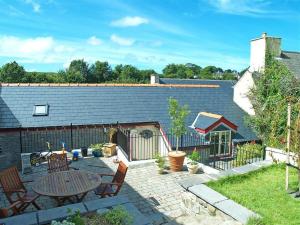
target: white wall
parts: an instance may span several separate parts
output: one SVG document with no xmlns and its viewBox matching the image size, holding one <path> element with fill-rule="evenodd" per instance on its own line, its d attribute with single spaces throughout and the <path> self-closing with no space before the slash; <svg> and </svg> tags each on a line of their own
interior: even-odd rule
<svg viewBox="0 0 300 225">
<path fill-rule="evenodd" d="M 269 147 L 267 147 L 266 150 L 266 160 L 270 160 L 273 161 L 275 160 L 279 162 L 286 162 L 286 158 L 287 154 L 286 152 L 280 149 L 273 148 Z M 295 160 L 295 155 L 294 153 L 290 153 L 290 162 L 291 164 L 296 166 L 297 164 Z"/>
<path fill-rule="evenodd" d="M 247 70 L 244 74 L 236 84 L 235 83 L 234 90 L 234 102 L 241 108 L 250 115 L 255 115 L 255 113 L 252 105 L 248 97 L 249 92 L 250 90 L 254 85 L 254 81 L 252 75 L 252 73 L 248 71 Z"/>
<path fill-rule="evenodd" d="M 250 46 L 250 71 L 255 71 L 262 72 L 265 66 L 265 62 L 266 44 L 266 38 L 259 38 L 261 39 L 256 39 L 251 41 Z"/>
</svg>

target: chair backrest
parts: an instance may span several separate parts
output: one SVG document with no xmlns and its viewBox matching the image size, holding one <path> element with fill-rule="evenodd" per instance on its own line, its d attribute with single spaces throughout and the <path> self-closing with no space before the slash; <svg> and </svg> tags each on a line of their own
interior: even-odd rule
<svg viewBox="0 0 300 225">
<path fill-rule="evenodd" d="M 21 180 L 17 169 L 16 167 L 11 167 L 0 172 L 0 182 L 4 192 L 6 196 L 10 203 L 13 203 L 14 201 L 12 198 L 12 196 L 16 190 L 21 190 L 26 191 L 26 189 Z"/>
<path fill-rule="evenodd" d="M 66 153 L 62 154 L 57 154 L 53 153 L 54 154 L 50 154 L 52 155 L 48 157 L 48 172 L 50 173 L 62 171 L 66 171 L 69 170 L 69 166 L 67 160 L 67 155 Z"/>
<path fill-rule="evenodd" d="M 114 182 L 117 183 L 122 184 L 124 182 L 125 178 L 128 168 L 121 160 L 119 163 L 119 165 L 117 171 L 112 181 L 114 184 Z"/>
</svg>

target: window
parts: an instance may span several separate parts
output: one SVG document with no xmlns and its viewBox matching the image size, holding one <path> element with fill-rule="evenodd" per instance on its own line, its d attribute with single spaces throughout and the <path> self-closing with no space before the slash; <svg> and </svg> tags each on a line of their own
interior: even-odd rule
<svg viewBox="0 0 300 225">
<path fill-rule="evenodd" d="M 212 146 L 211 150 L 210 151 L 210 155 L 226 155 L 230 154 L 231 146 L 231 131 L 229 130 L 225 131 L 214 131 L 210 132 L 210 139 Z"/>
<path fill-rule="evenodd" d="M 48 114 L 48 104 L 43 104 L 45 105 L 35 105 L 34 108 L 33 112 L 33 116 L 47 116 Z"/>
</svg>

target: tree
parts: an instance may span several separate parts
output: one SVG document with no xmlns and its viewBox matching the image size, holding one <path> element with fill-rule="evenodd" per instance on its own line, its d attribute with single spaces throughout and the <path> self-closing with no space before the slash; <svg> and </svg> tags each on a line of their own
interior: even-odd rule
<svg viewBox="0 0 300 225">
<path fill-rule="evenodd" d="M 13 62 L 5 64 L 6 65 L 2 66 L 0 73 L 0 81 L 3 82 L 15 83 L 24 82 L 26 70 L 23 68 L 23 66 L 18 65 L 18 63 L 14 61 Z"/>
<path fill-rule="evenodd" d="M 95 64 L 92 65 L 90 69 L 89 77 L 88 78 L 88 82 L 95 83 L 101 83 L 107 81 L 112 80 L 112 70 L 108 62 L 104 62 L 96 61 Z"/>
<path fill-rule="evenodd" d="M 206 67 L 201 70 L 200 77 L 202 79 L 213 79 L 215 78 L 214 75 L 215 74 L 217 73 L 218 69 L 217 67 L 213 66 L 208 66 Z"/>
<path fill-rule="evenodd" d="M 89 68 L 88 63 L 82 59 L 80 60 L 74 60 L 70 63 L 69 67 L 66 71 L 66 81 L 70 83 L 82 83 L 86 82 L 89 75 Z"/>
<path fill-rule="evenodd" d="M 177 100 L 173 98 L 170 98 L 169 101 L 169 113 L 171 121 L 171 131 L 176 137 L 176 152 L 178 151 L 179 141 L 180 136 L 186 133 L 186 126 L 185 121 L 190 112 L 187 105 L 181 106 L 179 104 Z"/>
<path fill-rule="evenodd" d="M 201 69 L 201 67 L 194 64 L 188 63 L 186 64 L 168 64 L 163 70 L 163 76 L 169 78 L 170 78 L 191 79 L 197 77 L 198 79 Z"/>
<path fill-rule="evenodd" d="M 298 191 L 300 195 L 300 100 L 297 104 L 298 110 L 298 114 L 297 118 L 294 123 L 292 128 L 291 143 L 292 151 L 296 153 L 295 156 L 296 156 L 296 160 L 298 167 Z"/>
<path fill-rule="evenodd" d="M 150 69 L 145 69 L 147 70 L 139 70 L 140 76 L 139 75 L 140 79 L 140 82 L 143 83 L 149 83 L 150 81 L 150 76 L 153 74 L 157 74 L 154 70 Z"/>
<path fill-rule="evenodd" d="M 287 68 L 287 67 L 273 57 L 271 54 L 267 53 L 265 71 L 261 74 L 254 74 L 255 87 L 250 90 L 249 96 L 255 112 L 255 116 L 247 117 L 246 121 L 263 141 L 268 145 L 275 147 L 282 147 L 286 134 L 286 126 L 287 110 L 286 112 L 287 99 L 292 98 L 299 99 L 300 95 L 300 84 Z M 292 111 L 292 121 L 296 119 L 297 112 L 296 107 L 291 107 L 295 110 Z"/>
<path fill-rule="evenodd" d="M 122 66 L 122 64 L 120 68 L 117 69 L 120 69 L 119 74 L 118 81 L 121 82 L 127 83 L 134 82 L 139 82 L 139 78 L 140 78 L 139 74 L 139 70 L 135 67 L 130 65 L 126 65 Z"/>
</svg>

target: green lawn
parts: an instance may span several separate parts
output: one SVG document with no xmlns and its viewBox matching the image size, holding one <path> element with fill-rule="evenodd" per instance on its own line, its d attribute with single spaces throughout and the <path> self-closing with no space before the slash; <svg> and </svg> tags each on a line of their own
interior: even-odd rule
<svg viewBox="0 0 300 225">
<path fill-rule="evenodd" d="M 300 200 L 295 200 L 285 192 L 285 169 L 284 165 L 274 165 L 267 168 L 265 168 L 243 175 L 232 176 L 216 181 L 208 183 L 208 186 L 221 193 L 229 198 L 254 211 L 261 215 L 263 217 L 262 222 L 267 225 L 300 225 Z M 295 169 L 290 168 L 290 186 L 295 189 L 297 186 L 297 174 Z"/>
</svg>

